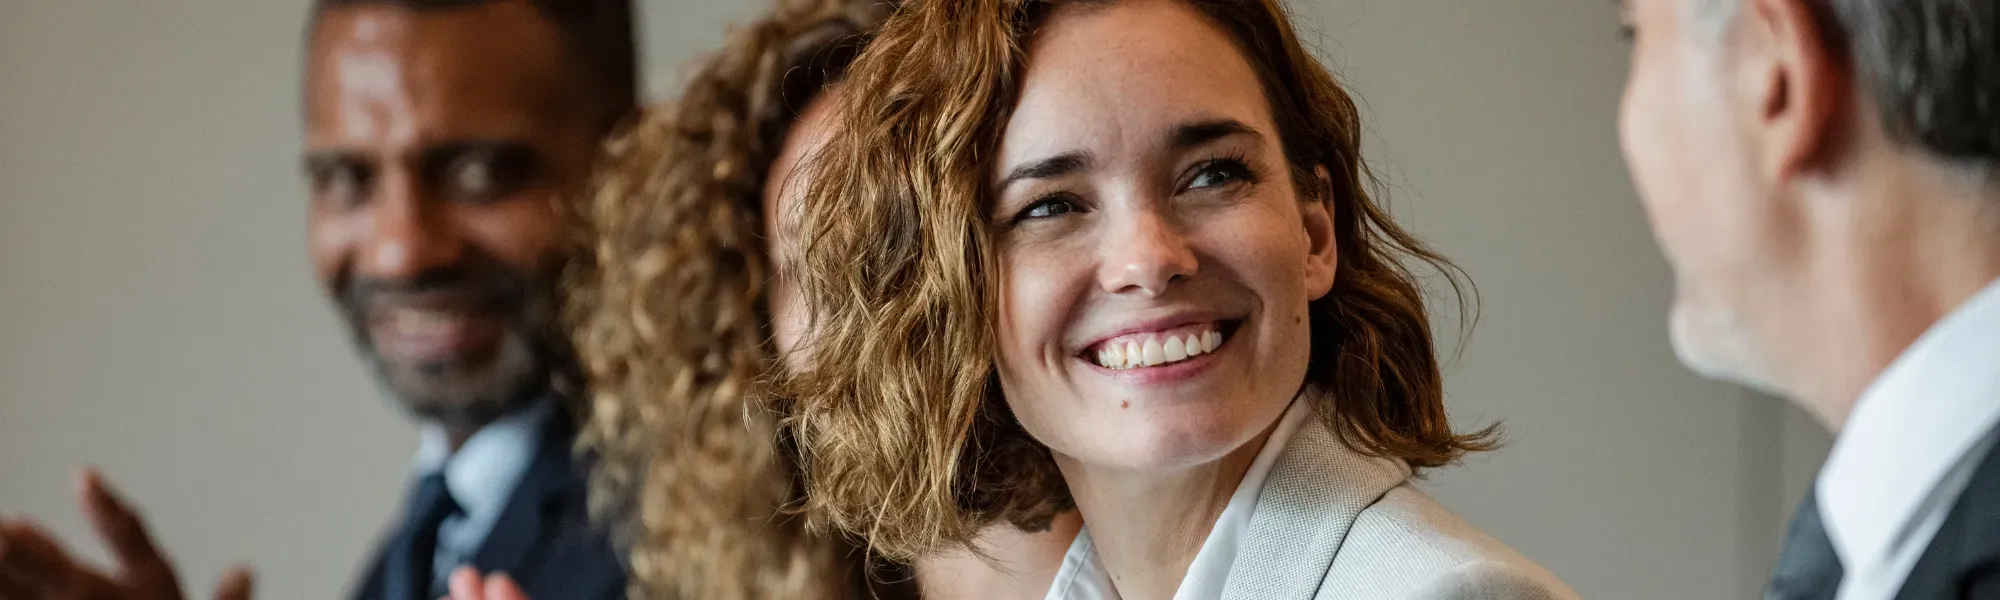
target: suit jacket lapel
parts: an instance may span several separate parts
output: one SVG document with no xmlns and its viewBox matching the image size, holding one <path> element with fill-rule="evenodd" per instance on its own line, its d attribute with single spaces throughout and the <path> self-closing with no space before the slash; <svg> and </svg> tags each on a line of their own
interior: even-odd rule
<svg viewBox="0 0 2000 600">
<path fill-rule="evenodd" d="M 1765 600 L 1831 600 L 1835 597 L 1844 575 L 1837 552 L 1822 522 L 1816 489 L 1809 488 L 1805 497 L 1796 509 L 1770 583 L 1764 596 Z"/>
<path fill-rule="evenodd" d="M 572 452 L 576 429 L 568 415 L 559 411 L 548 424 L 534 458 L 472 563 L 483 573 L 507 572 L 534 598 L 623 598 L 624 574 L 622 558 L 589 523 L 586 501 L 586 480 Z M 402 599 L 400 591 L 383 585 L 393 570 L 388 563 L 408 558 L 396 556 L 400 533 L 388 537 L 353 593 L 356 600 Z"/>
<path fill-rule="evenodd" d="M 1413 473 L 1406 464 L 1394 460 L 1366 457 L 1347 447 L 1314 415 L 1302 426 L 1279 457 L 1261 491 L 1238 557 L 1232 566 L 1223 594 L 1224 600 L 1273 599 L 1310 599 L 1321 587 L 1340 546 L 1359 514 L 1390 490 L 1404 483 Z"/>
<path fill-rule="evenodd" d="M 419 506 L 424 502 L 417 497 L 420 493 L 414 489 L 404 503 L 403 513 L 399 520 L 402 524 L 391 539 L 380 561 L 371 576 L 377 580 L 381 597 L 387 600 L 427 600 L 430 590 L 423 573 L 417 572 L 414 566 L 424 551 L 417 548 L 416 539 L 418 532 L 410 529 L 413 511 L 425 510 Z"/>
<path fill-rule="evenodd" d="M 574 454 L 575 426 L 567 415 L 559 412 L 550 422 L 534 460 L 473 562 L 482 573 L 506 572 L 517 581 L 532 598 L 623 598 L 625 579 L 622 555 L 614 551 L 588 518 L 586 470 Z"/>
<path fill-rule="evenodd" d="M 532 465 L 523 477 L 475 558 L 474 563 L 482 572 L 504 571 L 518 578 L 532 576 L 524 567 L 531 565 L 546 549 L 571 495 L 577 496 L 574 503 L 581 505 L 581 477 L 574 467 L 571 449 L 574 438 L 573 426 L 567 416 L 559 415 L 551 419 Z"/>
<path fill-rule="evenodd" d="M 383 586 L 385 564 L 395 538 L 392 536 L 383 542 L 379 543 L 373 558 L 365 569 L 361 578 L 356 582 L 350 595 L 355 600 L 378 600 L 385 597 L 386 591 Z"/>
<path fill-rule="evenodd" d="M 385 600 L 424 600 L 423 594 L 412 588 L 413 582 L 416 578 L 410 566 L 414 560 L 407 532 L 399 533 L 396 541 L 387 552 L 383 564 L 383 568 L 378 571 Z"/>
<path fill-rule="evenodd" d="M 1965 599 L 1985 600 L 2000 597 L 2000 448 L 1988 452 L 1908 578 L 1897 596 L 1898 600 Z"/>
</svg>

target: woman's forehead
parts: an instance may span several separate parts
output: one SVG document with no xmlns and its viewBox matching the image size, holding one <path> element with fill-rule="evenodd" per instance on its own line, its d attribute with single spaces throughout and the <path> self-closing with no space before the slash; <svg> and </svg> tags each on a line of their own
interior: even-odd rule
<svg viewBox="0 0 2000 600">
<path fill-rule="evenodd" d="M 1137 0 L 1076 10 L 1057 10 L 1032 39 L 1018 99 L 1005 130 L 999 159 L 1002 167 L 1070 152 L 1119 153 L 1153 148 L 1169 143 L 1175 129 L 1192 122 L 1234 120 L 1271 134 L 1269 107 L 1253 68 L 1227 33 L 1187 3 L 1168 0 Z"/>
</svg>

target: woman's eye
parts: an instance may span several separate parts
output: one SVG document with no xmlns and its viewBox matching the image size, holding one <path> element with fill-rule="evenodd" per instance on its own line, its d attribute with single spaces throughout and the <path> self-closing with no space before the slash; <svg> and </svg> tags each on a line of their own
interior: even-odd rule
<svg viewBox="0 0 2000 600">
<path fill-rule="evenodd" d="M 1051 197 L 1037 201 L 1026 208 L 1020 213 L 1019 220 L 1050 218 L 1076 211 L 1078 208 L 1074 202 L 1066 198 L 1058 197 Z"/>
<path fill-rule="evenodd" d="M 1212 161 L 1200 168 L 1188 185 L 1188 189 L 1199 189 L 1220 186 L 1236 181 L 1249 179 L 1248 168 L 1239 161 L 1233 160 Z"/>
</svg>

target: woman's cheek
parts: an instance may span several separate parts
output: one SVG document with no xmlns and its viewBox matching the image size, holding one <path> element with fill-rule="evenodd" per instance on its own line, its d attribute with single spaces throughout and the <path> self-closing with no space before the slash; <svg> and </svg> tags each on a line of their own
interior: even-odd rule
<svg viewBox="0 0 2000 600">
<path fill-rule="evenodd" d="M 1013 248 L 1003 254 L 999 337 L 1000 349 L 1010 367 L 1035 368 L 1037 358 L 1048 344 L 1058 343 L 1062 338 L 1062 315 L 1067 313 L 1063 281 L 1071 276 L 1060 261 L 1048 260 L 1048 253 L 1031 248 Z"/>
</svg>

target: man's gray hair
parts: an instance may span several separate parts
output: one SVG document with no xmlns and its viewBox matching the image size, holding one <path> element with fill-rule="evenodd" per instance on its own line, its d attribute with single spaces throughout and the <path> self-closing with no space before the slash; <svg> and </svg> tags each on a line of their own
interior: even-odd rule
<svg viewBox="0 0 2000 600">
<path fill-rule="evenodd" d="M 2000 166 L 2000 3 L 1993 0 L 1808 0 L 1836 40 L 1843 42 L 1859 79 L 1879 105 L 1884 127 L 1898 140 L 1921 147 L 1947 161 L 1988 171 Z M 1725 32 L 1745 0 L 1686 0 L 1695 4 L 1692 12 L 1699 25 Z"/>
</svg>

